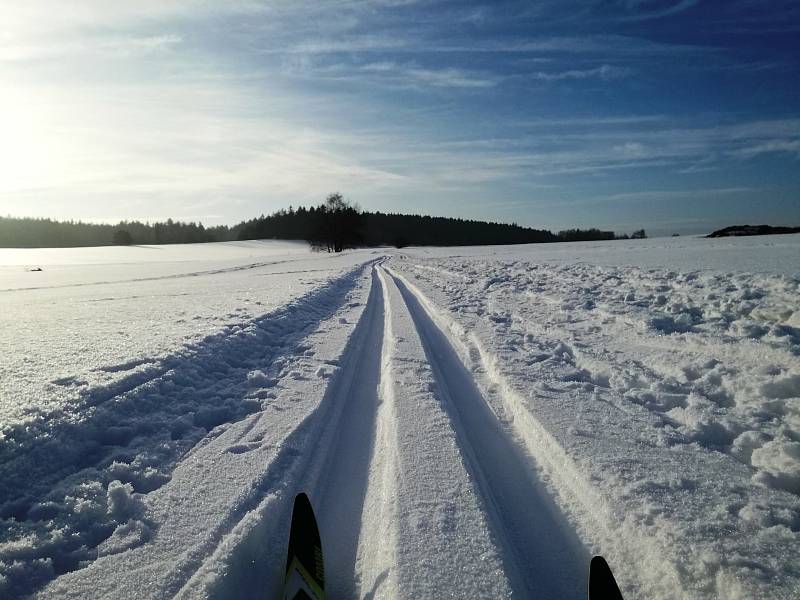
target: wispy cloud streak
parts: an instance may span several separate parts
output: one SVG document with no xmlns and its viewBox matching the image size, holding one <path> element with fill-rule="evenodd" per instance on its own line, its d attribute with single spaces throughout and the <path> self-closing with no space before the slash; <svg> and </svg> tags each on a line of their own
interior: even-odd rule
<svg viewBox="0 0 800 600">
<path fill-rule="evenodd" d="M 554 81 L 594 79 L 599 79 L 607 81 L 626 77 L 632 73 L 631 69 L 604 64 L 596 68 L 580 70 L 574 69 L 558 72 L 537 72 L 530 75 L 534 79 L 551 82 Z"/>
</svg>

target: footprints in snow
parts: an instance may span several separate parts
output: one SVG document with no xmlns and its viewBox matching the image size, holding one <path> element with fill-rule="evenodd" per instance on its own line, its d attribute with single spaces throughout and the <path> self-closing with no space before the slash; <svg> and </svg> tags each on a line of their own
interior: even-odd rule
<svg viewBox="0 0 800 600">
<path fill-rule="evenodd" d="M 98 371 L 109 373 L 115 373 L 129 371 L 146 364 L 151 364 L 157 362 L 153 359 L 147 358 L 142 358 L 133 360 L 116 365 L 106 366 L 98 368 Z"/>
<path fill-rule="evenodd" d="M 244 454 L 263 447 L 265 445 L 260 442 L 247 442 L 249 443 L 238 444 L 228 447 L 225 451 L 232 454 Z"/>
<path fill-rule="evenodd" d="M 420 281 L 443 294 L 451 312 L 458 318 L 479 318 L 496 332 L 502 354 L 526 366 L 522 375 L 537 389 L 587 394 L 623 409 L 638 405 L 650 412 L 653 426 L 660 431 L 659 445 L 696 444 L 710 450 L 728 454 L 753 468 L 756 481 L 800 494 L 800 415 L 800 378 L 794 357 L 800 356 L 800 312 L 797 308 L 798 283 L 785 278 L 743 274 L 727 274 L 581 265 L 552 265 L 513 261 L 505 263 L 456 258 L 426 260 L 410 266 Z M 443 277 L 443 273 L 455 269 L 460 277 Z M 580 340 L 591 340 L 591 346 L 579 348 Z M 711 353 L 719 359 L 707 360 Z"/>
<path fill-rule="evenodd" d="M 150 358 L 140 358 L 117 364 L 98 367 L 94 371 L 98 373 L 113 374 L 125 373 L 139 369 L 144 366 L 155 364 L 158 360 Z M 89 381 L 85 378 L 75 375 L 70 375 L 51 380 L 51 384 L 62 387 L 69 388 L 81 388 L 89 386 Z"/>
<path fill-rule="evenodd" d="M 67 387 L 81 387 L 87 385 L 87 381 L 81 379 L 77 376 L 67 376 L 52 380 L 51 383 L 58 386 Z"/>
</svg>

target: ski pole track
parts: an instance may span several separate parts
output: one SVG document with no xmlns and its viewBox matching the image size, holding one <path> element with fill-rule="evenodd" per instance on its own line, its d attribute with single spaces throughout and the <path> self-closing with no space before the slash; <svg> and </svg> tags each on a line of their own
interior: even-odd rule
<svg viewBox="0 0 800 600">
<path fill-rule="evenodd" d="M 417 298 L 397 276 L 392 276 L 421 336 L 427 357 L 432 366 L 442 404 L 450 415 L 493 526 L 493 531 L 505 554 L 506 572 L 517 580 L 517 594 L 521 597 L 552 598 L 582 598 L 586 587 L 585 570 L 589 555 L 554 503 L 552 497 L 537 480 L 535 467 L 506 430 L 484 398 L 472 375 L 463 363 L 449 340 Z"/>
<path fill-rule="evenodd" d="M 140 545 L 154 537 L 162 524 L 170 525 L 172 519 L 159 514 L 159 505 L 146 509 L 155 494 L 169 482 L 179 458 L 184 462 L 204 446 L 212 445 L 223 433 L 253 428 L 255 420 L 240 420 L 260 410 L 283 411 L 275 399 L 281 378 L 297 376 L 292 364 L 304 356 L 303 340 L 345 306 L 365 268 L 361 266 L 343 273 L 284 307 L 245 324 L 230 327 L 126 377 L 109 388 L 89 389 L 68 413 L 49 414 L 18 428 L 7 428 L 3 431 L 0 500 L 9 534 L 36 541 L 34 547 L 6 545 L 0 550 L 0 559 L 29 561 L 31 566 L 52 564 L 36 576 L 20 568 L 21 578 L 4 582 L 7 589 L 17 594 L 31 593 L 54 577 L 79 570 L 99 557 Z M 109 504 L 108 514 L 81 521 L 70 516 L 77 501 L 105 513 L 107 487 L 115 479 L 123 482 L 130 510 L 113 514 Z M 124 531 L 121 525 L 132 518 L 139 532 L 122 543 L 117 539 Z M 228 457 L 248 447 L 233 443 Z"/>
</svg>

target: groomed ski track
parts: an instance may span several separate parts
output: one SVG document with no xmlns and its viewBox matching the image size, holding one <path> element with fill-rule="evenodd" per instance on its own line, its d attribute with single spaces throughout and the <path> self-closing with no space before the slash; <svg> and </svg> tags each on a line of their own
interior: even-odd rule
<svg viewBox="0 0 800 600">
<path fill-rule="evenodd" d="M 308 490 L 314 500 L 325 550 L 327 582 L 332 598 L 494 597 L 584 598 L 589 554 L 536 477 L 536 466 L 493 413 L 444 332 L 438 327 L 414 293 L 391 271 L 378 264 L 372 271 L 370 296 L 357 330 L 351 338 L 342 368 L 328 390 L 331 412 L 304 472 L 288 488 L 278 517 L 264 515 L 265 523 L 248 536 L 254 549 L 262 539 L 284 539 L 290 498 L 298 490 Z M 255 573 L 274 573 L 261 581 L 266 589 L 278 590 L 281 547 L 269 553 L 270 569 L 252 567 L 268 557 L 245 554 L 234 559 L 222 577 L 208 588 L 212 597 L 240 597 L 236 589 L 252 588 Z M 203 589 L 190 585 L 183 592 L 197 593 Z"/>
<path fill-rule="evenodd" d="M 300 490 L 308 492 L 318 516 L 325 551 L 327 583 L 332 598 L 584 598 L 589 551 L 559 509 L 550 491 L 538 480 L 537 458 L 491 407 L 473 373 L 461 359 L 450 333 L 436 321 L 426 298 L 380 260 L 367 262 L 350 293 L 339 297 L 340 306 L 300 343 L 296 359 L 273 384 L 279 401 L 283 382 L 290 400 L 279 411 L 256 412 L 198 445 L 178 466 L 171 481 L 157 492 L 177 514 L 172 526 L 166 517 L 151 542 L 130 552 L 102 558 L 89 566 L 56 579 L 39 594 L 44 597 L 80 597 L 99 578 L 106 580 L 99 594 L 110 597 L 278 598 L 293 496 Z M 170 527 L 191 527 L 192 513 L 177 507 L 187 503 L 197 512 L 193 547 L 185 548 L 169 542 Z M 202 496 L 213 478 L 215 502 L 205 506 Z M 172 557 L 166 566 L 157 560 L 160 553 Z M 314 388 L 312 373 L 327 380 Z M 114 581 L 113 573 L 122 571 L 127 574 Z"/>
<path fill-rule="evenodd" d="M 316 487 L 317 511 L 326 547 L 328 583 L 332 597 L 386 598 L 454 597 L 584 598 L 585 569 L 589 556 L 536 477 L 535 467 L 494 415 L 445 335 L 407 286 L 390 271 L 378 265 L 372 278 L 373 288 L 355 374 L 345 389 L 336 392 L 343 409 L 335 439 Z"/>
</svg>

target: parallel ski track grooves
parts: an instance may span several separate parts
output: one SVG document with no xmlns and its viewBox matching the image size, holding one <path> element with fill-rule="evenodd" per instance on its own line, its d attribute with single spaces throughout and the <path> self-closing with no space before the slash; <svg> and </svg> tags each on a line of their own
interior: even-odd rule
<svg viewBox="0 0 800 600">
<path fill-rule="evenodd" d="M 175 590 L 175 596 L 188 598 L 200 595 L 217 598 L 242 598 L 247 590 L 264 590 L 264 597 L 279 597 L 285 548 L 277 543 L 265 548 L 264 540 L 287 540 L 293 498 L 300 491 L 311 491 L 312 497 L 317 497 L 320 490 L 324 492 L 325 483 L 320 481 L 325 469 L 334 460 L 340 424 L 346 409 L 355 410 L 349 400 L 361 365 L 371 349 L 366 340 L 376 336 L 376 321 L 379 337 L 383 335 L 383 301 L 375 267 L 378 260 L 367 263 L 363 268 L 372 270 L 372 284 L 367 303 L 357 326 L 347 343 L 340 369 L 326 390 L 319 405 L 291 434 L 255 489 L 237 512 L 223 524 L 215 538 L 216 544 L 207 550 Z M 224 560 L 226 569 L 224 578 L 204 582 L 203 564 L 214 561 L 215 554 L 225 550 L 227 535 L 243 525 L 248 528 L 231 556 Z M 342 542 L 344 563 L 355 562 L 355 537 Z M 328 504 L 321 504 L 320 518 L 325 549 L 325 531 L 329 527 Z M 328 565 L 328 580 L 349 589 L 353 580 L 337 578 Z M 350 514 L 360 510 L 358 496 L 364 496 L 365 489 L 353 490 L 354 505 L 344 510 Z M 248 515 L 256 512 L 258 521 L 254 524 L 245 522 Z M 302 452 L 301 448 L 314 443 L 313 452 Z M 370 450 L 368 446 L 365 455 L 368 461 Z M 370 397 L 363 402 L 369 407 Z M 316 442 L 309 441 L 316 436 Z"/>
<path fill-rule="evenodd" d="M 382 348 L 385 331 L 385 309 L 382 285 L 376 267 L 372 273 L 372 283 L 369 312 L 363 316 L 366 322 L 358 360 L 352 364 L 356 372 L 351 383 L 339 393 L 343 405 L 339 421 L 347 427 L 336 427 L 336 439 L 328 452 L 318 485 L 316 509 L 326 555 L 326 594 L 333 598 L 356 598 L 359 578 L 356 567 L 366 495 L 375 443 L 377 409 L 380 402 Z M 381 536 L 382 532 L 367 531 L 367 536 Z"/>
<path fill-rule="evenodd" d="M 582 598 L 585 593 L 585 566 L 588 562 L 589 554 L 555 504 L 551 496 L 537 479 L 535 469 L 530 460 L 497 419 L 472 376 L 461 360 L 445 334 L 436 324 L 413 292 L 392 272 L 387 269 L 398 288 L 411 315 L 437 382 L 439 399 L 450 416 L 470 469 L 486 506 L 493 532 L 499 542 L 507 572 L 520 597 L 543 598 Z"/>
<path fill-rule="evenodd" d="M 220 529 L 215 545 L 202 551 L 203 558 L 178 577 L 185 582 L 173 590 L 179 596 L 241 597 L 236 590 L 264 590 L 267 596 L 278 589 L 283 548 L 278 542 L 265 548 L 264 540 L 283 540 L 286 536 L 294 493 L 306 489 L 314 499 L 326 554 L 328 581 L 332 597 L 348 598 L 374 592 L 388 576 L 380 557 L 365 556 L 365 549 L 372 550 L 385 532 L 375 528 L 374 518 L 367 524 L 367 492 L 374 484 L 381 499 L 387 494 L 380 481 L 373 481 L 376 457 L 377 411 L 382 399 L 382 365 L 385 343 L 386 285 L 391 281 L 397 288 L 416 329 L 436 381 L 436 393 L 453 426 L 470 475 L 474 481 L 516 596 L 524 598 L 583 598 L 588 554 L 561 516 L 552 499 L 537 480 L 534 466 L 500 423 L 448 339 L 419 300 L 399 276 L 373 262 L 369 299 L 354 333 L 348 341 L 340 369 L 328 387 L 318 408 L 293 431 L 251 495 Z M 215 575 L 215 556 L 225 557 L 228 534 L 244 526 L 232 555 L 223 558 L 224 580 Z M 358 569 L 376 570 L 377 580 L 364 581 Z M 203 565 L 209 564 L 211 577 L 206 574 Z M 312 452 L 302 451 L 312 443 Z M 358 589 L 364 583 L 372 590 Z"/>
<path fill-rule="evenodd" d="M 476 335 L 465 330 L 462 325 L 446 314 L 439 311 L 420 289 L 403 276 L 392 272 L 393 276 L 404 284 L 419 301 L 429 315 L 444 328 L 452 330 L 455 343 L 476 359 L 486 373 L 486 383 L 497 387 L 504 409 L 511 419 L 512 427 L 530 455 L 534 457 L 546 477 L 552 480 L 560 505 L 567 505 L 572 520 L 589 527 L 592 537 L 589 541 L 594 551 L 601 549 L 612 550 L 619 562 L 631 565 L 631 569 L 617 574 L 618 582 L 640 593 L 646 593 L 648 589 L 641 586 L 649 578 L 639 574 L 637 568 L 643 557 L 654 556 L 653 545 L 656 541 L 641 534 L 621 540 L 616 528 L 621 524 L 603 496 L 597 491 L 561 445 L 530 411 L 521 392 L 510 383 L 499 369 L 496 358 L 487 350 Z M 649 559 L 648 563 L 658 569 L 658 577 L 664 581 L 665 587 L 678 585 L 679 579 L 671 562 L 659 559 L 669 555 L 665 550 L 655 550 L 656 558 Z"/>
</svg>

